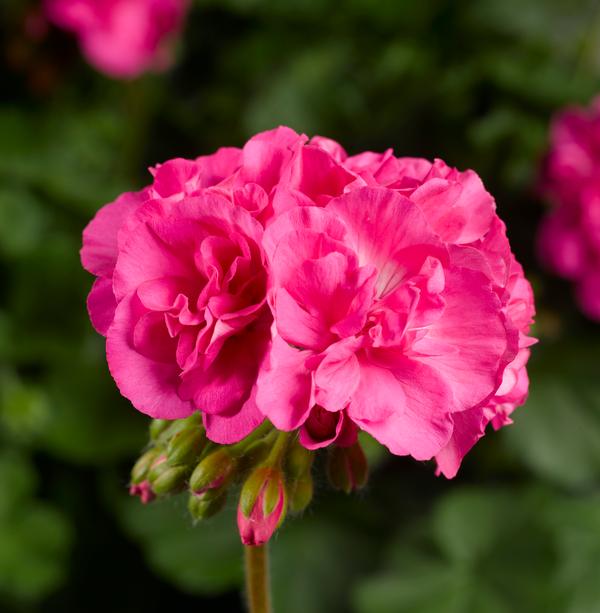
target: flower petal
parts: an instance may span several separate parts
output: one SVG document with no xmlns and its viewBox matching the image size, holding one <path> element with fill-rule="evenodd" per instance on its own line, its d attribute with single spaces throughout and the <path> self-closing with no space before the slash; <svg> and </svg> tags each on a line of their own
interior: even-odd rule
<svg viewBox="0 0 600 613">
<path fill-rule="evenodd" d="M 268 359 L 259 372 L 257 384 L 257 404 L 262 413 L 280 430 L 289 431 L 296 429 L 306 420 L 312 405 L 311 400 L 312 383 L 311 374 L 305 366 L 308 352 L 299 350 L 289 346 L 280 336 L 274 336 Z"/>
<path fill-rule="evenodd" d="M 83 244 L 80 254 L 83 267 L 94 275 L 107 277 L 112 275 L 118 255 L 117 240 L 119 230 L 127 217 L 131 216 L 146 199 L 145 192 L 124 193 L 113 202 L 102 207 L 86 227 L 83 233 Z"/>
<path fill-rule="evenodd" d="M 410 455 L 418 460 L 429 460 L 447 444 L 452 432 L 452 421 L 447 411 L 451 396 L 449 388 L 431 367 L 402 357 L 386 355 L 379 351 L 360 358 L 360 382 L 348 409 L 348 414 L 357 425 L 386 446 L 396 455 Z M 392 356 L 393 369 L 376 364 L 373 360 L 379 358 L 390 360 Z"/>
<path fill-rule="evenodd" d="M 100 277 L 95 280 L 87 299 L 87 306 L 89 315 L 93 326 L 101 335 L 105 336 L 114 318 L 115 310 L 117 305 L 112 288 L 112 279 Z"/>
<path fill-rule="evenodd" d="M 181 399 L 177 393 L 179 385 L 179 370 L 174 359 L 172 363 L 158 362 L 142 355 L 133 347 L 133 332 L 136 323 L 145 311 L 136 295 L 132 295 L 122 300 L 117 307 L 114 320 L 107 333 L 107 358 L 110 371 L 122 395 L 129 399 L 136 409 L 154 418 L 167 419 L 176 419 L 189 416 L 196 410 L 190 401 Z"/>
</svg>

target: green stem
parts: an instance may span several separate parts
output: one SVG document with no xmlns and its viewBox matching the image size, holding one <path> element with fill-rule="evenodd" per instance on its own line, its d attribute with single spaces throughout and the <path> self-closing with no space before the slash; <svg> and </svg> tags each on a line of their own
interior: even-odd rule
<svg viewBox="0 0 600 613">
<path fill-rule="evenodd" d="M 292 435 L 290 433 L 281 431 L 283 432 L 279 432 L 274 444 L 270 451 L 265 463 L 265 464 L 273 466 L 280 466 L 285 451 Z"/>
<path fill-rule="evenodd" d="M 272 613 L 269 584 L 269 576 L 268 547 L 266 544 L 261 546 L 244 546 L 245 558 L 246 592 L 249 613 Z"/>
<path fill-rule="evenodd" d="M 267 420 L 266 420 L 248 436 L 237 443 L 228 447 L 230 453 L 234 456 L 243 455 L 244 452 L 250 445 L 264 437 L 273 430 L 272 424 Z"/>
</svg>

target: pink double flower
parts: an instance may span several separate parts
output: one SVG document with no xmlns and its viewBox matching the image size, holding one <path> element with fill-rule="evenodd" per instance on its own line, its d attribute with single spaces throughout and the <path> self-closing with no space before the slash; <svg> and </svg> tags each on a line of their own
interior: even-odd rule
<svg viewBox="0 0 600 613">
<path fill-rule="evenodd" d="M 494 200 L 473 171 L 459 172 L 440 161 L 395 157 L 391 151 L 348 156 L 338 143 L 318 136 L 311 140 L 285 127 L 253 136 L 242 149 L 226 148 L 194 160 L 172 160 L 153 169 L 153 183 L 140 192 L 125 194 L 99 211 L 84 233 L 83 265 L 97 277 L 88 302 L 91 318 L 99 332 L 106 335 L 108 364 L 118 387 L 137 409 L 154 417 L 173 419 L 201 410 L 209 439 L 221 443 L 239 442 L 267 417 L 280 431 L 298 430 L 301 443 L 310 450 L 330 445 L 352 445 L 359 430 L 367 431 L 395 454 L 437 460 L 439 472 L 454 477 L 462 459 L 491 422 L 496 429 L 510 422 L 510 413 L 526 399 L 528 385 L 526 365 L 532 340 L 528 335 L 534 312 L 532 291 L 511 251 L 504 226 L 496 214 Z"/>
</svg>

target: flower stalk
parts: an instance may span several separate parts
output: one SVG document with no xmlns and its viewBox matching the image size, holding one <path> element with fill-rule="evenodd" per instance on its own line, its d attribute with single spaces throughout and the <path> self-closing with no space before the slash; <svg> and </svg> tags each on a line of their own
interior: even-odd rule
<svg viewBox="0 0 600 613">
<path fill-rule="evenodd" d="M 246 593 L 248 609 L 249 613 L 272 613 L 270 589 L 269 566 L 269 557 L 268 544 L 257 546 L 244 546 L 245 561 Z"/>
</svg>

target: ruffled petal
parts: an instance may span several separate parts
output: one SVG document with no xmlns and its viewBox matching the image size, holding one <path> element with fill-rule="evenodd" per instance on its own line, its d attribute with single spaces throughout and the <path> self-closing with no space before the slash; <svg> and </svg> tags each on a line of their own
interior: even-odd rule
<svg viewBox="0 0 600 613">
<path fill-rule="evenodd" d="M 257 404 L 262 413 L 280 430 L 289 431 L 296 429 L 306 420 L 312 405 L 312 376 L 305 364 L 308 352 L 291 347 L 279 336 L 275 336 L 266 362 L 259 373 L 257 384 Z"/>
<path fill-rule="evenodd" d="M 187 400 L 182 400 L 177 393 L 179 385 L 179 370 L 175 361 L 169 362 L 156 361 L 141 354 L 134 347 L 133 332 L 138 321 L 145 311 L 136 295 L 132 295 L 122 300 L 117 307 L 114 320 L 107 333 L 107 358 L 110 371 L 122 395 L 130 400 L 136 409 L 154 418 L 167 419 L 176 419 L 186 417 L 195 411 L 193 404 Z"/>
</svg>

